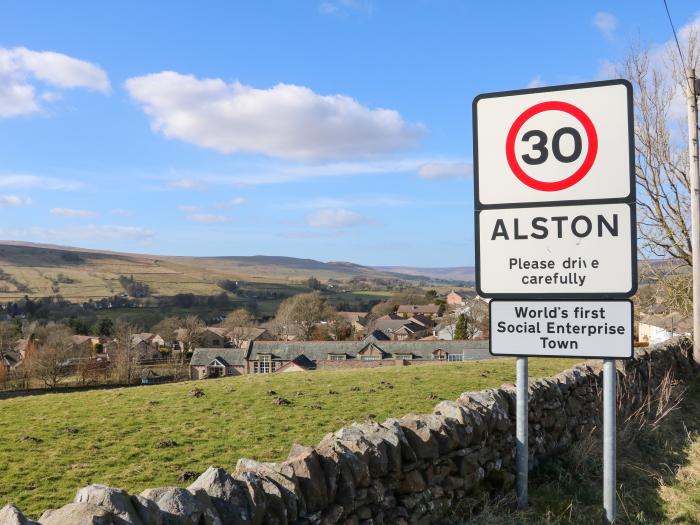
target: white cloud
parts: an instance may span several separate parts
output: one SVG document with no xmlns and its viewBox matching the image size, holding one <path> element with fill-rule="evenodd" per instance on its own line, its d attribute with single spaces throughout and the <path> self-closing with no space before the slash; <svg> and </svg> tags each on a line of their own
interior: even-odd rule
<svg viewBox="0 0 700 525">
<path fill-rule="evenodd" d="M 535 88 L 542 87 L 546 86 L 546 83 L 545 83 L 540 75 L 537 75 L 530 80 L 527 85 L 527 88 Z"/>
<path fill-rule="evenodd" d="M 196 180 L 189 178 L 179 178 L 168 182 L 168 188 L 172 189 L 176 189 L 197 190 L 197 191 L 206 190 L 206 185 L 202 181 Z"/>
<path fill-rule="evenodd" d="M 53 242 L 78 242 L 87 240 L 108 241 L 125 240 L 148 242 L 154 237 L 155 233 L 142 227 L 111 225 L 92 225 L 73 226 L 62 228 L 44 228 L 40 227 L 22 228 L 0 228 L 0 236 L 10 239 L 35 240 L 49 240 Z"/>
<path fill-rule="evenodd" d="M 298 202 L 291 203 L 286 207 L 296 209 L 344 208 L 373 208 L 377 207 L 382 208 L 402 207 L 410 204 L 409 200 L 388 196 L 369 195 L 350 198 L 328 198 L 324 197 Z"/>
<path fill-rule="evenodd" d="M 615 35 L 614 34 L 617 27 L 617 18 L 613 14 L 599 10 L 594 16 L 592 22 L 593 24 L 607 40 L 613 40 Z"/>
<path fill-rule="evenodd" d="M 30 197 L 22 197 L 15 195 L 0 195 L 0 208 L 28 206 L 32 204 L 32 201 Z"/>
<path fill-rule="evenodd" d="M 368 0 L 328 0 L 319 4 L 319 10 L 322 14 L 329 15 L 345 15 L 352 11 L 359 11 L 367 14 L 371 14 L 373 10 L 373 4 Z"/>
<path fill-rule="evenodd" d="M 464 162 L 458 162 L 454 163 L 433 163 L 425 164 L 418 169 L 418 178 L 433 180 L 440 180 L 452 178 L 466 179 L 472 176 L 472 164 Z"/>
<path fill-rule="evenodd" d="M 461 161 L 441 158 L 402 158 L 385 160 L 372 160 L 356 162 L 332 162 L 312 165 L 293 163 L 280 163 L 276 161 L 263 162 L 238 168 L 235 175 L 216 173 L 187 173 L 187 180 L 198 181 L 202 184 L 241 186 L 289 183 L 319 178 L 332 177 L 344 177 L 374 175 L 413 174 L 423 165 L 434 163 L 457 163 Z M 171 186 L 172 180 L 166 183 Z"/>
<path fill-rule="evenodd" d="M 132 214 L 129 210 L 121 208 L 115 208 L 111 210 L 110 209 L 110 213 L 117 216 L 121 216 L 124 217 L 129 216 Z"/>
<path fill-rule="evenodd" d="M 247 200 L 243 197 L 237 197 L 232 199 L 231 199 L 225 203 L 226 205 L 231 206 L 238 206 L 244 204 Z"/>
<path fill-rule="evenodd" d="M 187 213 L 191 213 L 199 211 L 199 207 L 191 205 L 179 205 L 178 208 L 179 210 L 184 212 Z"/>
<path fill-rule="evenodd" d="M 86 210 L 67 208 L 55 207 L 57 208 L 51 208 L 50 211 L 51 214 L 74 218 L 81 217 L 93 217 L 97 214 L 92 211 Z"/>
<path fill-rule="evenodd" d="M 187 216 L 191 221 L 208 224 L 215 224 L 229 222 L 229 220 L 226 216 L 214 214 L 206 213 L 193 213 Z"/>
<path fill-rule="evenodd" d="M 152 128 L 155 132 L 223 153 L 251 153 L 305 161 L 365 157 L 387 152 L 413 145 L 424 131 L 423 125 L 406 123 L 397 111 L 385 109 L 369 109 L 350 97 L 340 95 L 322 96 L 303 86 L 280 84 L 268 89 L 259 89 L 236 82 L 229 84 L 220 79 L 203 79 L 168 71 L 127 79 L 125 86 L 131 97 L 139 103 L 150 118 Z"/>
<path fill-rule="evenodd" d="M 106 73 L 97 65 L 59 53 L 47 51 L 39 52 L 21 48 L 0 48 L 0 117 L 13 117 L 25 114 L 35 113 L 41 110 L 40 100 L 48 103 L 61 97 L 55 90 L 47 91 L 37 97 L 37 88 L 39 83 L 61 89 L 82 88 L 106 93 L 110 93 L 110 84 Z"/>
<path fill-rule="evenodd" d="M 333 229 L 338 229 L 374 223 L 374 221 L 357 213 L 347 209 L 338 209 L 324 208 L 311 213 L 306 216 L 306 220 L 309 225 L 316 228 Z"/>
<path fill-rule="evenodd" d="M 0 175 L 0 188 L 27 189 L 56 190 L 64 190 L 66 191 L 75 190 L 80 188 L 84 185 L 78 181 L 31 175 L 11 174 Z"/>
</svg>

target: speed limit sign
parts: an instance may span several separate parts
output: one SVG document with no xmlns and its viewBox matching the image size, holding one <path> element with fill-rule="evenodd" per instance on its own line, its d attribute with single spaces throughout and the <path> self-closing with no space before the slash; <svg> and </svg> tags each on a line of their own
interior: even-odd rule
<svg viewBox="0 0 700 525">
<path fill-rule="evenodd" d="M 634 189 L 634 165 L 632 105 L 632 87 L 626 80 L 600 82 L 485 94 L 477 96 L 473 102 L 475 197 L 477 208 L 483 208 L 534 203 L 563 203 L 574 201 L 630 200 Z"/>
<path fill-rule="evenodd" d="M 583 298 L 625 298 L 634 294 L 637 286 L 636 225 L 632 87 L 625 79 L 477 95 L 473 102 L 476 287 L 480 296 L 500 299 Z"/>
</svg>

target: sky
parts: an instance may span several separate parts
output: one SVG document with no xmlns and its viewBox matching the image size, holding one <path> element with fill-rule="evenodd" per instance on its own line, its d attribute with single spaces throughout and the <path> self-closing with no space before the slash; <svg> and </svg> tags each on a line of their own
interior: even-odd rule
<svg viewBox="0 0 700 525">
<path fill-rule="evenodd" d="M 474 2 L 463 0 L 290 0 L 247 2 L 214 1 L 202 2 L 170 1 L 69 2 L 5 0 L 0 18 L 0 238 L 121 251 L 169 255 L 279 255 L 366 264 L 435 267 L 473 265 L 474 258 L 471 101 L 479 93 L 611 78 L 631 43 L 638 40 L 656 50 L 670 45 L 672 36 L 662 2 Z M 668 0 L 670 10 L 680 35 L 692 24 L 700 28 L 700 9 L 696 1 Z"/>
</svg>

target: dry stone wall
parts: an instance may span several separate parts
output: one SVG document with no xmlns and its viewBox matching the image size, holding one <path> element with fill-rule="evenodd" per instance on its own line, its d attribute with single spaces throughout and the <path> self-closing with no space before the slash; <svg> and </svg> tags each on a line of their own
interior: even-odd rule
<svg viewBox="0 0 700 525">
<path fill-rule="evenodd" d="M 43 525 L 176 525 L 349 524 L 356 525 L 449 523 L 458 519 L 457 510 L 486 495 L 497 498 L 514 489 L 514 431 L 515 393 L 512 384 L 500 388 L 462 394 L 456 401 L 441 401 L 430 415 L 410 415 L 377 423 L 355 424 L 325 436 L 316 447 L 293 446 L 287 460 L 280 463 L 263 463 L 241 458 L 232 473 L 212 466 L 187 488 L 169 487 L 149 489 L 135 496 L 122 490 L 94 484 L 78 490 L 74 502 L 59 509 L 47 511 L 38 521 Z M 579 440 L 601 421 L 601 392 L 602 372 L 599 362 L 591 362 L 549 378 L 530 381 L 530 467 Z M 690 378 L 695 372 L 687 342 L 680 341 L 639 351 L 634 359 L 619 364 L 619 393 L 627 410 L 635 410 L 669 372 L 679 379 Z M 0 525 L 32 525 L 14 506 L 8 506 L 0 510 Z"/>
</svg>

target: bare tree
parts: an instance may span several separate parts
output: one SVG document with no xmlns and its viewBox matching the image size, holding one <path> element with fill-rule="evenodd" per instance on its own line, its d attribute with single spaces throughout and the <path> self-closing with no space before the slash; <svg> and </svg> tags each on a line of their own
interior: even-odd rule
<svg viewBox="0 0 700 525">
<path fill-rule="evenodd" d="M 118 382 L 127 385 L 132 384 L 137 376 L 138 365 L 141 354 L 138 345 L 135 345 L 134 337 L 140 330 L 128 323 L 122 320 L 118 320 L 114 326 L 114 335 L 109 352 L 110 364 Z"/>
<path fill-rule="evenodd" d="M 630 48 L 624 67 L 624 73 L 634 88 L 636 178 L 638 190 L 638 228 L 640 239 L 640 253 L 646 259 L 662 258 L 669 259 L 668 264 L 647 264 L 644 270 L 648 278 L 658 283 L 658 289 L 664 301 L 675 309 L 684 310 L 692 301 L 692 287 L 689 270 L 692 265 L 692 255 L 690 219 L 690 185 L 687 146 L 687 127 L 684 100 L 688 88 L 685 67 L 698 67 L 700 63 L 700 53 L 696 30 L 688 30 L 684 53 L 685 66 L 681 62 L 675 47 L 670 47 L 663 51 L 651 51 L 639 45 Z"/>
<path fill-rule="evenodd" d="M 71 331 L 65 325 L 50 324 L 37 330 L 38 350 L 33 360 L 33 370 L 36 376 L 50 389 L 54 389 L 74 372 L 77 355 L 71 336 Z"/>
<path fill-rule="evenodd" d="M 275 319 L 278 325 L 286 327 L 285 330 L 292 331 L 301 340 L 311 340 L 319 323 L 329 320 L 335 312 L 334 308 L 326 302 L 319 292 L 310 292 L 312 293 L 299 294 L 289 298 L 282 302 L 279 307 Z"/>
<path fill-rule="evenodd" d="M 234 347 L 240 348 L 250 340 L 255 332 L 255 319 L 245 308 L 239 308 L 229 313 L 221 325 L 227 330 L 227 335 L 231 340 Z"/>
<path fill-rule="evenodd" d="M 186 362 L 187 353 L 193 351 L 195 347 L 201 344 L 203 333 L 206 327 L 204 323 L 199 317 L 192 315 L 180 319 L 178 331 L 179 337 L 178 337 L 181 347 L 181 357 L 180 361 L 183 366 Z"/>
</svg>

